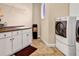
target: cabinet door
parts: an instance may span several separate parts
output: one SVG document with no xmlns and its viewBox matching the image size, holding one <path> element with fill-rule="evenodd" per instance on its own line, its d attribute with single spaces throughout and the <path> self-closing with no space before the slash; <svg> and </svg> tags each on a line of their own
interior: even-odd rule
<svg viewBox="0 0 79 59">
<path fill-rule="evenodd" d="M 12 53 L 12 43 L 11 36 L 11 32 L 6 32 L 4 33 L 0 33 L 0 55 L 4 55 L 3 56 L 7 55 L 11 55 Z"/>
<path fill-rule="evenodd" d="M 28 46 L 27 36 L 27 32 L 26 34 L 23 34 L 23 48 L 27 46 Z"/>
<path fill-rule="evenodd" d="M 22 35 L 18 35 L 17 38 L 18 43 L 17 41 L 18 45 L 18 48 L 17 46 L 18 50 L 22 49 Z"/>
<path fill-rule="evenodd" d="M 13 42 L 13 52 L 14 54 L 17 50 L 18 52 L 18 42 L 17 44 L 18 41 L 17 36 L 13 36 L 12 38 Z"/>
<path fill-rule="evenodd" d="M 6 55 L 11 55 L 12 53 L 12 38 L 6 38 L 5 41 L 6 41 L 5 46 L 5 51 Z"/>
<path fill-rule="evenodd" d="M 27 37 L 28 45 L 31 45 L 32 41 L 32 29 L 29 29 L 27 32 Z"/>
<path fill-rule="evenodd" d="M 32 29 L 30 29 L 22 31 L 24 32 L 23 35 L 23 48 L 26 47 L 31 44 L 32 40 Z"/>
<path fill-rule="evenodd" d="M 21 35 L 16 35 L 18 36 L 13 36 L 13 52 L 20 51 L 18 50 L 22 49 L 22 39 Z"/>
<path fill-rule="evenodd" d="M 5 52 L 5 46 L 6 40 L 4 39 L 0 39 L 0 56 L 2 56 L 6 55 Z"/>
</svg>

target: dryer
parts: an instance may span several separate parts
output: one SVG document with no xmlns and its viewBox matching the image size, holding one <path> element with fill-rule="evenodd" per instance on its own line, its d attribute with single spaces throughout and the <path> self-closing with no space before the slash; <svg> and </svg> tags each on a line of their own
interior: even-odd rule
<svg viewBox="0 0 79 59">
<path fill-rule="evenodd" d="M 71 16 L 68 16 L 64 17 L 58 17 L 56 20 L 55 26 L 56 40 L 56 48 L 60 50 L 63 54 L 69 56 L 73 56 L 74 55 L 75 57 L 76 53 L 76 46 L 75 48 L 76 44 L 75 42 L 76 36 L 75 37 L 76 33 L 75 32 L 76 28 L 75 30 L 76 22 L 76 17 Z"/>
</svg>

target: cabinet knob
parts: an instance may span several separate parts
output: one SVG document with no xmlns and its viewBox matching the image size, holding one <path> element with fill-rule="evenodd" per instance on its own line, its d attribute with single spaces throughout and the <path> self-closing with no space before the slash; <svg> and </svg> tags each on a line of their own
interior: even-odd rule
<svg viewBox="0 0 79 59">
<path fill-rule="evenodd" d="M 29 34 L 26 35 L 29 36 Z"/>
<path fill-rule="evenodd" d="M 3 35 L 6 36 L 6 34 Z"/>
<path fill-rule="evenodd" d="M 11 38 L 10 40 L 12 40 Z"/>
<path fill-rule="evenodd" d="M 18 32 L 17 33 L 18 35 Z"/>
<path fill-rule="evenodd" d="M 14 40 L 14 38 L 11 39 Z"/>
</svg>

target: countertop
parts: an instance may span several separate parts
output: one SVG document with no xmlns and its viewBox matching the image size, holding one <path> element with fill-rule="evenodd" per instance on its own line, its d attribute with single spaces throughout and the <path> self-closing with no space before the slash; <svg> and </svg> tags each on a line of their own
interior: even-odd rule
<svg viewBox="0 0 79 59">
<path fill-rule="evenodd" d="M 15 31 L 28 29 L 32 29 L 32 27 L 28 27 L 20 26 L 8 26 L 0 28 L 0 33 L 5 32 Z"/>
</svg>

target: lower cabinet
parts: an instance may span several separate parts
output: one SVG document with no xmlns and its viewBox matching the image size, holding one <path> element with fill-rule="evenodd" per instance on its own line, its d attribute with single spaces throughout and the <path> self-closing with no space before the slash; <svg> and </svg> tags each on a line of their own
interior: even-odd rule
<svg viewBox="0 0 79 59">
<path fill-rule="evenodd" d="M 13 36 L 13 52 L 17 52 L 17 51 L 22 49 L 22 39 L 21 35 L 15 35 L 17 36 Z"/>
<path fill-rule="evenodd" d="M 23 48 L 26 47 L 32 43 L 32 29 L 28 29 L 30 30 L 23 30 Z"/>
<path fill-rule="evenodd" d="M 12 48 L 13 48 L 12 44 L 13 46 L 12 42 L 13 42 L 11 37 L 9 38 L 3 39 L 7 42 L 3 43 L 5 44 L 5 55 L 11 55 L 12 53 Z"/>
<path fill-rule="evenodd" d="M 12 39 L 10 38 L 2 38 L 4 39 L 0 39 L 0 56 L 11 55 L 12 53 Z"/>
<path fill-rule="evenodd" d="M 28 47 L 27 35 L 28 34 L 23 34 L 23 47 L 24 49 L 27 45 Z"/>
<path fill-rule="evenodd" d="M 29 29 L 28 32 L 28 37 L 27 35 L 28 40 L 28 44 L 29 46 L 32 42 L 32 29 Z"/>
<path fill-rule="evenodd" d="M 17 50 L 18 52 L 18 37 L 17 36 L 13 36 L 12 40 L 13 38 L 13 52 L 14 54 Z"/>
<path fill-rule="evenodd" d="M 6 45 L 5 47 L 6 43 L 5 45 L 6 41 L 5 39 L 0 39 L 0 56 L 6 55 L 5 52 L 6 52 L 5 49 Z"/>
<path fill-rule="evenodd" d="M 2 36 L 2 38 L 0 38 L 0 56 L 12 55 L 14 53 L 18 52 L 20 50 L 26 47 L 32 43 L 32 29 L 20 30 L 19 31 L 5 32 L 5 34 L 3 34 L 2 33 L 0 34 Z M 9 33 L 10 33 L 10 36 Z M 6 35 L 5 35 L 6 34 Z"/>
</svg>

